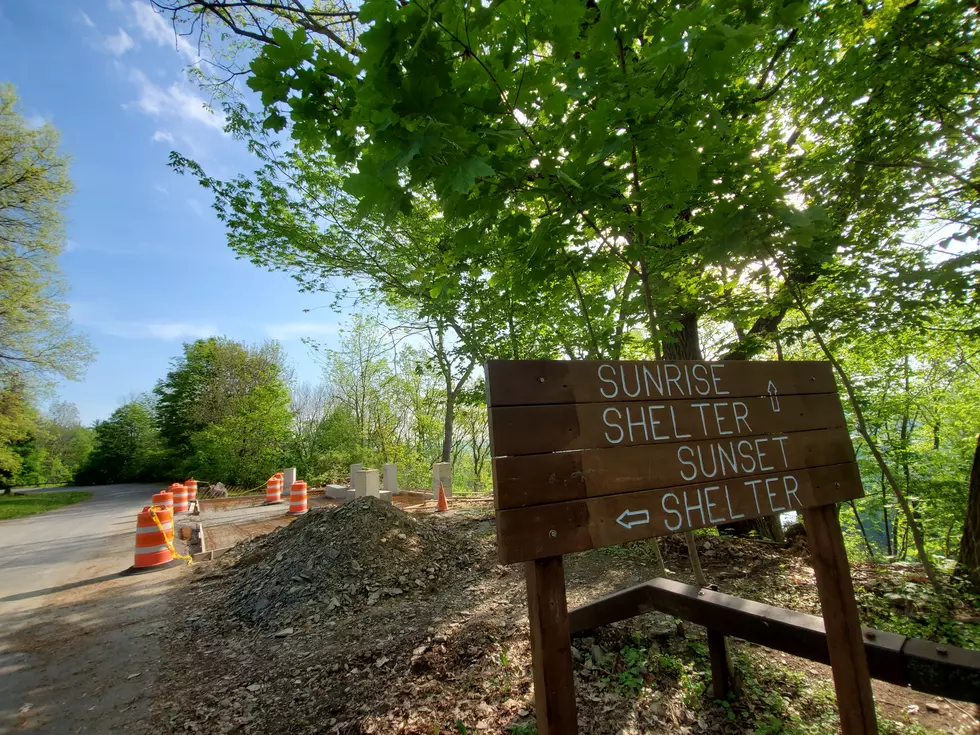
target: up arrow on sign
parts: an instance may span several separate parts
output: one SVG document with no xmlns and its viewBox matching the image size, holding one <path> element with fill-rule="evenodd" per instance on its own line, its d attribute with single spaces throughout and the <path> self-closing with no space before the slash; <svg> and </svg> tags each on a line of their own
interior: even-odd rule
<svg viewBox="0 0 980 735">
<path fill-rule="evenodd" d="M 625 528 L 630 529 L 635 526 L 646 524 L 650 523 L 650 515 L 648 510 L 632 511 L 627 509 L 617 518 L 617 522 Z"/>
<path fill-rule="evenodd" d="M 770 380 L 767 387 L 767 391 L 770 397 L 772 412 L 780 412 L 780 408 L 777 389 L 772 380 Z"/>
</svg>

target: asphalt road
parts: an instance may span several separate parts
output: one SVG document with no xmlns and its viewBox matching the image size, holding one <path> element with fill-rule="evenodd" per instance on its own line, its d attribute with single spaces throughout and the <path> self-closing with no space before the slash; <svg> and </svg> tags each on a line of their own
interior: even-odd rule
<svg viewBox="0 0 980 735">
<path fill-rule="evenodd" d="M 59 510 L 0 522 L 0 733 L 15 729 L 19 732 L 34 730 L 29 725 L 31 710 L 37 708 L 38 691 L 45 688 L 45 650 L 30 650 L 17 635 L 36 623 L 41 614 L 49 615 L 75 590 L 90 589 L 112 578 L 132 564 L 136 515 L 159 488 L 155 485 L 130 484 L 84 488 L 62 488 L 66 490 L 85 490 L 94 493 L 91 499 Z"/>
</svg>

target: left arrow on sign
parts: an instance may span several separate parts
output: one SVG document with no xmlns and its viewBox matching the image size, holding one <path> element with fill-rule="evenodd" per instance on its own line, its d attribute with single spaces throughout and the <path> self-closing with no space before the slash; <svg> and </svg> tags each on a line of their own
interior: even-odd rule
<svg viewBox="0 0 980 735">
<path fill-rule="evenodd" d="M 646 510 L 637 511 L 633 511 L 626 509 L 617 519 L 617 523 L 625 528 L 630 529 L 635 526 L 650 523 L 650 512 Z"/>
</svg>

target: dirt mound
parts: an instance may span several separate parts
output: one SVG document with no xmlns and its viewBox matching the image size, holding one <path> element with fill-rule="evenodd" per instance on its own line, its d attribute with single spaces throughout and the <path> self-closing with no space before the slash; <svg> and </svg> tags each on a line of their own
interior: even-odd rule
<svg viewBox="0 0 980 735">
<path fill-rule="evenodd" d="M 325 614 L 347 614 L 365 606 L 373 605 L 383 598 L 425 594 L 437 588 L 458 571 L 474 563 L 473 543 L 436 516 L 412 516 L 390 504 L 368 496 L 333 508 L 316 509 L 275 532 L 240 544 L 221 559 L 226 572 L 228 612 L 256 624 L 282 628 L 299 616 L 308 617 L 312 610 Z"/>
</svg>

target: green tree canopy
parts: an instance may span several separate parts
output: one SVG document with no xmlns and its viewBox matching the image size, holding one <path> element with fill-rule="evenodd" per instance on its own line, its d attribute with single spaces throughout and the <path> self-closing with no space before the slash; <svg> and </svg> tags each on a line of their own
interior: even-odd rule
<svg viewBox="0 0 980 735">
<path fill-rule="evenodd" d="M 59 135 L 50 123 L 32 129 L 18 111 L 16 94 L 10 85 L 0 85 L 0 376 L 14 372 L 47 378 L 55 376 L 77 378 L 83 368 L 93 357 L 87 342 L 72 331 L 57 259 L 64 244 L 64 224 L 63 207 L 72 187 L 68 177 L 68 159 L 58 154 Z"/>
<path fill-rule="evenodd" d="M 109 418 L 94 425 L 94 448 L 78 475 L 79 482 L 86 484 L 105 484 L 125 482 L 160 480 L 163 474 L 162 458 L 159 436 L 154 424 L 152 406 L 148 400 L 136 400 L 125 404 L 114 411 Z"/>
<path fill-rule="evenodd" d="M 157 400 L 157 422 L 164 445 L 170 452 L 177 472 L 194 472 L 227 482 L 248 484 L 258 482 L 276 470 L 290 430 L 288 375 L 280 345 L 274 342 L 252 347 L 224 338 L 212 337 L 184 345 L 184 354 L 173 360 L 171 369 L 154 389 Z"/>
</svg>

